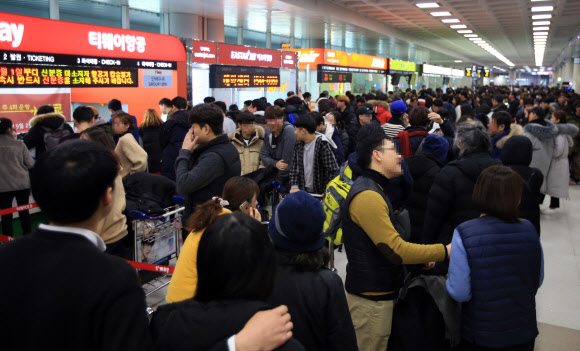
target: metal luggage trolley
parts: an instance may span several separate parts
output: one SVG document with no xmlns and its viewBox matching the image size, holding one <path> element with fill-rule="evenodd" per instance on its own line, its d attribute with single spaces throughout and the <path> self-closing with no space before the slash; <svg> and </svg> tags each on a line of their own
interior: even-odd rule
<svg viewBox="0 0 580 351">
<path fill-rule="evenodd" d="M 184 202 L 184 198 L 179 196 L 173 196 L 172 201 L 176 204 L 164 209 L 165 213 L 159 216 L 151 217 L 139 211 L 132 211 L 128 214 L 132 220 L 132 225 L 135 235 L 135 242 L 134 257 L 136 262 L 147 263 L 158 265 L 169 265 L 169 261 L 179 256 L 180 248 L 180 241 L 179 241 L 182 225 L 182 215 L 185 208 L 180 205 Z M 146 297 L 168 285 L 170 280 L 170 276 L 162 270 L 158 272 L 151 272 L 137 269 Z"/>
</svg>

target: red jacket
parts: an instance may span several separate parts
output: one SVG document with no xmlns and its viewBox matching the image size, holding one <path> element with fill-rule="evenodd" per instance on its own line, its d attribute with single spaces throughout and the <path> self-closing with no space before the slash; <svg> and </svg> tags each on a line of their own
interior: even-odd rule
<svg viewBox="0 0 580 351">
<path fill-rule="evenodd" d="M 392 116 L 390 112 L 390 108 L 389 104 L 385 101 L 379 100 L 369 100 L 368 103 L 373 105 L 373 109 L 378 120 L 380 121 L 381 125 L 387 123 L 388 121 Z"/>
</svg>

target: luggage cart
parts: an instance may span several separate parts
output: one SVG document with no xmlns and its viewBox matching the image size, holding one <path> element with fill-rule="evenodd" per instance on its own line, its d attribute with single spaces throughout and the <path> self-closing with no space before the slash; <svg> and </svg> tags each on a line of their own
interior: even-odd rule
<svg viewBox="0 0 580 351">
<path fill-rule="evenodd" d="M 183 197 L 175 196 L 172 200 L 176 204 L 164 209 L 165 213 L 159 216 L 151 217 L 139 211 L 130 211 L 129 216 L 132 220 L 132 227 L 135 234 L 135 240 L 134 257 L 136 262 L 148 263 L 162 265 L 168 265 L 172 259 L 177 259 L 180 251 L 180 243 L 179 239 L 181 235 L 182 222 L 182 218 L 184 207 L 180 205 L 185 201 Z M 146 297 L 168 285 L 171 277 L 166 273 L 145 271 L 137 269 Z"/>
</svg>

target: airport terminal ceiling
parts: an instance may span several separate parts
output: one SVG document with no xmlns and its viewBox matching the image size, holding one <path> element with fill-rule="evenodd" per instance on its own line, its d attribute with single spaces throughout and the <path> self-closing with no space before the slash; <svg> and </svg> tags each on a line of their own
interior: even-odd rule
<svg viewBox="0 0 580 351">
<path fill-rule="evenodd" d="M 102 0 L 88 1 L 58 0 L 61 15 L 59 19 L 118 27 L 121 21 L 120 5 L 129 5 L 130 29 L 160 31 L 161 16 L 165 13 L 188 13 L 216 19 L 223 19 L 226 33 L 241 25 L 245 29 L 244 39 L 260 41 L 259 37 L 269 30 L 281 40 L 294 36 L 296 48 L 325 46 L 329 48 L 387 57 L 420 63 L 424 62 L 461 68 L 474 63 L 505 68 L 513 64 L 516 68 L 541 66 L 548 67 L 569 57 L 579 57 L 580 1 L 576 0 L 443 0 L 432 2 L 432 7 L 422 8 L 418 6 L 429 1 L 387 0 L 269 0 L 262 1 L 234 0 L 194 1 L 188 0 Z M 40 1 L 30 0 L 12 1 L 0 0 L 2 11 L 49 18 L 49 0 Z M 535 11 L 536 6 L 546 6 L 552 8 Z M 86 13 L 91 13 L 90 18 L 80 19 Z M 441 12 L 444 16 L 434 16 L 435 12 Z"/>
</svg>

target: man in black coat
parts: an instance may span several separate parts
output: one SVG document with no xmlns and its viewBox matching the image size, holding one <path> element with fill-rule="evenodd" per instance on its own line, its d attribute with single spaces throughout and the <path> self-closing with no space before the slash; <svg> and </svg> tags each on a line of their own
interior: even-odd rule
<svg viewBox="0 0 580 351">
<path fill-rule="evenodd" d="M 424 139 L 421 151 L 406 160 L 411 175 L 414 181 L 412 194 L 407 204 L 411 222 L 411 242 L 417 243 L 421 243 L 421 236 L 423 229 L 423 222 L 428 199 L 429 192 L 436 176 L 443 167 L 449 149 L 449 145 L 446 139 L 436 134 L 432 134 Z"/>
<path fill-rule="evenodd" d="M 468 121 L 458 125 L 456 140 L 460 150 L 459 159 L 450 163 L 440 171 L 436 177 L 430 190 L 422 236 L 422 242 L 426 244 L 437 243 L 450 244 L 454 229 L 465 221 L 479 217 L 480 213 L 472 207 L 472 194 L 476 180 L 483 171 L 490 166 L 500 164 L 498 160 L 493 159 L 490 154 L 490 138 L 488 132 L 480 122 Z"/>
<path fill-rule="evenodd" d="M 2 348 L 8 350 L 38 350 L 47 348 L 65 350 L 152 350 L 151 338 L 149 334 L 144 295 L 133 268 L 122 259 L 105 253 L 105 243 L 95 232 L 99 221 L 109 213 L 113 205 L 114 191 L 113 184 L 117 175 L 118 162 L 108 150 L 94 142 L 79 140 L 64 144 L 40 157 L 31 172 L 31 189 L 36 202 L 48 220 L 48 225 L 43 224 L 30 234 L 0 247 L 0 266 L 2 270 L 2 283 L 0 287 L 0 323 L 5 328 L 2 339 Z"/>
<path fill-rule="evenodd" d="M 183 215 L 187 220 L 194 211 L 196 206 L 205 202 L 216 196 L 221 196 L 225 182 L 231 178 L 241 174 L 241 163 L 238 151 L 232 144 L 227 135 L 223 134 L 223 111 L 214 104 L 199 104 L 190 111 L 189 122 L 193 125 L 185 137 L 178 157 L 175 162 L 177 193 L 185 197 L 185 210 Z M 184 231 L 184 240 L 188 233 Z"/>
<path fill-rule="evenodd" d="M 159 141 L 163 150 L 161 162 L 161 174 L 166 177 L 174 181 L 176 180 L 175 169 L 175 161 L 177 158 L 185 137 L 191 126 L 188 120 L 189 116 L 189 112 L 187 109 L 187 101 L 181 97 L 177 97 L 172 100 L 172 109 L 173 113 L 171 119 L 164 123 L 159 134 Z"/>
<path fill-rule="evenodd" d="M 538 199 L 540 198 L 540 190 L 544 178 L 542 172 L 536 168 L 529 167 L 532 160 L 533 148 L 532 143 L 528 137 L 516 135 L 507 140 L 501 152 L 503 164 L 511 168 L 519 174 L 522 178 L 524 183 L 524 187 L 519 208 L 519 217 L 529 220 L 535 227 L 539 236 L 540 234 L 540 207 Z"/>
</svg>

